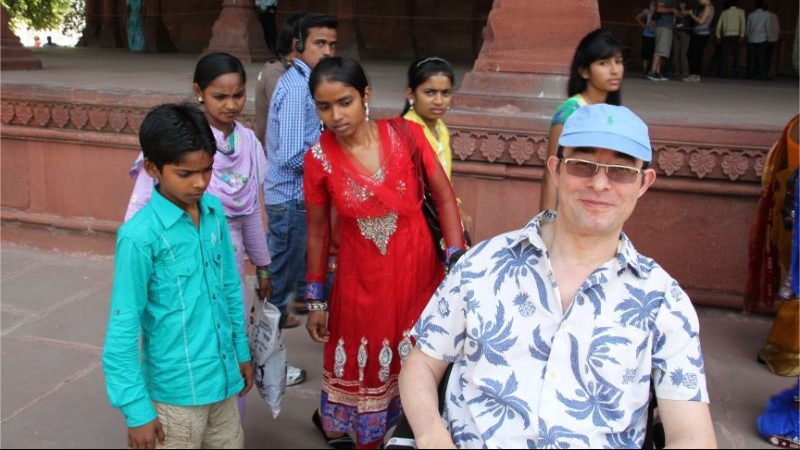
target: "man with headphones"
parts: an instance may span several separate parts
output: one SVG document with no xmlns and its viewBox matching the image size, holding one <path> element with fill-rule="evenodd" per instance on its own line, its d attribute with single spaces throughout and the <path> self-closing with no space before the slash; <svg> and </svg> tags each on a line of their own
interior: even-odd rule
<svg viewBox="0 0 800 450">
<path fill-rule="evenodd" d="M 297 34 L 293 41 L 293 47 L 297 55 L 291 68 L 280 77 L 269 105 L 266 136 L 266 152 L 269 165 L 264 185 L 265 206 L 268 218 L 268 230 L 267 237 L 272 254 L 272 271 L 273 295 L 271 300 L 282 312 L 281 327 L 288 328 L 300 326 L 299 319 L 287 313 L 288 304 L 295 296 L 297 286 L 304 277 L 306 269 L 306 214 L 303 191 L 303 159 L 307 150 L 318 141 L 321 133 L 319 117 L 309 89 L 310 73 L 321 59 L 336 54 L 338 19 L 327 15 L 310 13 L 298 18 Z M 297 384 L 305 378 L 303 372 L 290 366 L 287 385 Z"/>
<path fill-rule="evenodd" d="M 299 20 L 306 14 L 301 12 L 291 16 L 283 23 L 282 28 L 276 42 L 274 54 L 262 67 L 258 75 L 255 99 L 255 108 L 254 131 L 265 149 L 266 147 L 266 131 L 270 101 L 280 78 L 290 67 L 297 55 L 294 44 L 299 32 L 298 28 Z"/>
</svg>

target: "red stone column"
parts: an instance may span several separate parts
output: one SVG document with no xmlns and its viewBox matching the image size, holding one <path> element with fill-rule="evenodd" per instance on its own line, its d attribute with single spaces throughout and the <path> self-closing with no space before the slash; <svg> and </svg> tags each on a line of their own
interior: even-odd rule
<svg viewBox="0 0 800 450">
<path fill-rule="evenodd" d="M 96 42 L 100 24 L 99 23 L 99 4 L 100 0 L 86 0 L 84 12 L 85 20 L 85 27 L 82 35 L 77 45 L 83 47 L 91 47 L 96 46 Z"/>
<path fill-rule="evenodd" d="M 96 45 L 100 47 L 109 47 L 113 48 L 118 47 L 118 43 L 119 29 L 116 14 L 116 2 L 113 0 L 102 0 L 101 7 L 101 22 L 99 31 L 96 42 Z"/>
<path fill-rule="evenodd" d="M 0 5 L 0 20 L 2 28 L 0 32 L 0 54 L 2 54 L 2 58 L 0 58 L 0 70 L 42 70 L 42 62 L 32 52 L 21 44 L 20 40 L 11 30 L 9 24 L 9 17 L 5 8 Z"/>
<path fill-rule="evenodd" d="M 482 48 L 472 70 L 466 74 L 453 100 L 453 108 L 446 119 L 452 136 L 454 188 L 462 200 L 463 210 L 472 217 L 472 236 L 478 240 L 520 227 L 537 213 L 544 162 L 547 156 L 547 141 L 550 118 L 559 104 L 565 99 L 569 68 L 577 44 L 586 33 L 600 26 L 597 0 L 494 0 L 485 30 Z"/>
<path fill-rule="evenodd" d="M 337 55 L 344 55 L 359 59 L 359 54 L 355 31 L 355 0 L 338 0 L 335 15 L 338 20 L 337 37 L 338 41 L 337 46 Z"/>
<path fill-rule="evenodd" d="M 262 28 L 256 14 L 253 0 L 223 0 L 222 9 L 218 18 L 214 25 L 211 39 L 208 46 L 203 53 L 220 52 L 226 52 L 235 56 L 245 63 L 266 61 L 269 53 L 264 41 Z"/>
<path fill-rule="evenodd" d="M 454 110 L 448 117 L 448 122 L 465 127 L 475 125 L 522 130 L 546 126 L 546 121 L 559 101 L 565 97 L 570 62 L 579 41 L 588 32 L 600 26 L 599 10 L 597 0 L 576 0 L 565 2 L 546 0 L 495 0 L 485 30 L 483 46 L 472 71 L 466 75 L 454 102 Z"/>
<path fill-rule="evenodd" d="M 145 53 L 154 53 L 158 52 L 158 30 L 161 23 L 159 2 L 156 0 L 144 0 L 142 7 L 142 13 L 145 41 Z"/>
</svg>

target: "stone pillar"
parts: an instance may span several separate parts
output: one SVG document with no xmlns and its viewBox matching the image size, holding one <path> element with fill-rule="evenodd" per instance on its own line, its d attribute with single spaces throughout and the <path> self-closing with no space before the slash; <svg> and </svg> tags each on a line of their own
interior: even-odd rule
<svg viewBox="0 0 800 450">
<path fill-rule="evenodd" d="M 208 46 L 203 53 L 220 52 L 227 52 L 237 57 L 244 63 L 263 61 L 267 60 L 269 52 L 263 37 L 262 27 L 257 17 L 253 0 L 223 0 L 222 9 L 218 18 L 214 25 L 211 39 Z"/>
<path fill-rule="evenodd" d="M 86 0 L 85 3 L 84 15 L 85 19 L 85 27 L 77 46 L 84 47 L 91 47 L 96 46 L 96 42 L 100 24 L 99 21 L 99 4 L 100 0 Z"/>
<path fill-rule="evenodd" d="M 20 40 L 11 30 L 9 24 L 9 17 L 5 7 L 0 6 L 0 20 L 2 28 L 0 31 L 0 54 L 2 54 L 2 58 L 0 58 L 0 70 L 42 70 L 42 64 L 39 58 L 21 44 Z"/>
<path fill-rule="evenodd" d="M 453 108 L 447 115 L 453 153 L 453 183 L 466 213 L 472 217 L 472 236 L 478 240 L 520 227 L 538 212 L 538 201 L 547 153 L 549 121 L 557 106 L 565 99 L 569 68 L 576 47 L 583 35 L 600 26 L 598 0 L 494 0 L 483 35 L 484 41 L 473 69 L 466 74 L 453 100 Z"/>
<path fill-rule="evenodd" d="M 355 29 L 355 0 L 338 0 L 336 10 L 334 14 L 338 21 L 337 37 L 338 41 L 337 46 L 337 55 L 342 56 L 344 55 L 359 59 L 359 55 Z"/>
<path fill-rule="evenodd" d="M 575 0 L 568 2 L 557 2 L 550 0 L 495 0 L 485 29 L 483 46 L 471 72 L 466 74 L 454 102 L 454 109 L 448 116 L 448 122 L 463 128 L 471 127 L 525 130 L 534 128 L 541 130 L 559 102 L 565 98 L 570 63 L 578 43 L 585 34 L 601 25 L 597 0 Z"/>
<path fill-rule="evenodd" d="M 118 38 L 119 34 L 119 29 L 116 14 L 116 2 L 113 0 L 102 0 L 101 7 L 101 20 L 100 27 L 96 43 L 97 46 L 102 47 L 108 47 L 115 48 L 119 46 Z"/>
<path fill-rule="evenodd" d="M 142 14 L 144 27 L 145 41 L 145 53 L 154 53 L 158 52 L 158 37 L 159 39 L 158 30 L 161 25 L 160 8 L 158 0 L 144 0 L 142 8 Z"/>
</svg>

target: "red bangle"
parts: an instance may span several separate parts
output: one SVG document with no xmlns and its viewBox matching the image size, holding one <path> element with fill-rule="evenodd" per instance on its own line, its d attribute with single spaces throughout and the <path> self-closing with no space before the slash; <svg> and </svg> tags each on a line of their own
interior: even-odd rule
<svg viewBox="0 0 800 450">
<path fill-rule="evenodd" d="M 309 283 L 325 283 L 327 279 L 327 278 L 326 274 L 313 274 L 309 273 L 307 274 L 306 275 L 306 282 Z"/>
</svg>

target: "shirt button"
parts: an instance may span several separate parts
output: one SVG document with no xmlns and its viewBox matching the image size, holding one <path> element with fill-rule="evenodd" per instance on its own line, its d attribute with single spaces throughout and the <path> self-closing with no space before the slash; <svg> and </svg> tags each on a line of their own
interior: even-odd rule
<svg viewBox="0 0 800 450">
<path fill-rule="evenodd" d="M 217 329 L 221 329 L 221 325 L 219 324 L 215 325 L 217 326 Z"/>
<path fill-rule="evenodd" d="M 550 375 L 550 379 L 555 380 L 557 377 L 557 375 L 555 371 L 551 371 L 549 377 Z"/>
<path fill-rule="evenodd" d="M 212 300 L 216 300 L 216 298 L 217 298 L 215 294 L 212 294 Z"/>
<path fill-rule="evenodd" d="M 225 354 L 222 355 L 222 356 L 225 361 L 227 359 L 227 355 Z"/>
<path fill-rule="evenodd" d="M 205 264 L 205 267 L 208 267 L 208 262 L 203 263 Z"/>
</svg>

